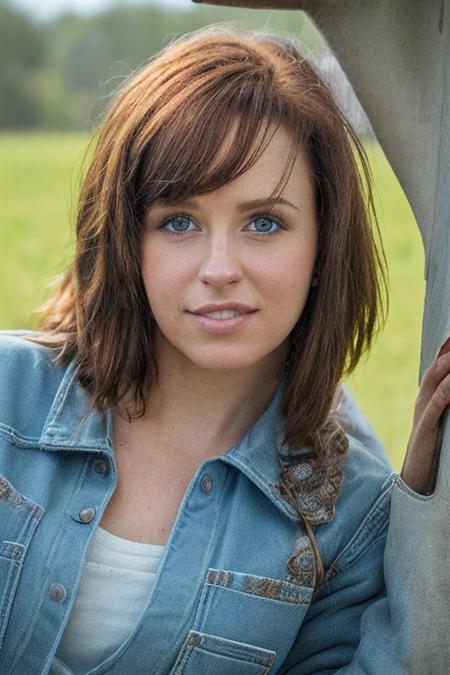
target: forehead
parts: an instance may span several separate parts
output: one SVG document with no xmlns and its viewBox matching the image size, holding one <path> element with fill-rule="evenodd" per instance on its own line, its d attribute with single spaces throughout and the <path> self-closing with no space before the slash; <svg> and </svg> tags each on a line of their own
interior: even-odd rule
<svg viewBox="0 0 450 675">
<path fill-rule="evenodd" d="M 186 126 L 186 134 L 180 135 L 177 125 L 175 131 L 169 127 L 148 147 L 148 151 L 142 157 L 138 191 L 140 199 L 138 210 L 142 214 L 155 203 L 177 203 L 195 196 L 204 195 L 237 183 L 243 189 L 250 190 L 258 187 L 270 196 L 280 195 L 291 175 L 297 181 L 306 181 L 309 171 L 306 153 L 301 149 L 307 141 L 303 136 L 301 126 L 293 133 L 282 123 L 265 118 L 249 118 L 244 115 L 233 115 L 218 126 L 215 119 L 210 120 L 206 126 L 202 119 L 202 134 Z"/>
<path fill-rule="evenodd" d="M 277 129 L 272 129 L 267 143 L 263 145 L 263 151 L 245 172 L 225 184 L 218 189 L 223 192 L 234 193 L 244 192 L 254 194 L 255 199 L 279 196 L 286 194 L 300 193 L 305 194 L 312 191 L 314 183 L 307 155 L 303 149 L 286 128 L 280 125 Z M 221 159 L 225 158 L 230 149 L 230 145 L 240 140 L 231 132 L 225 141 L 224 145 L 215 161 L 220 164 Z M 255 142 L 256 147 L 261 144 L 261 139 L 257 138 Z"/>
<path fill-rule="evenodd" d="M 289 133 L 280 127 L 273 135 L 261 154 L 248 170 L 211 191 L 194 193 L 177 200 L 166 199 L 158 200 L 153 204 L 153 208 L 168 206 L 182 208 L 186 207 L 196 211 L 219 211 L 224 214 L 230 212 L 264 211 L 268 213 L 274 208 L 286 208 L 292 216 L 296 211 L 302 217 L 316 218 L 315 184 L 309 167 L 309 163 L 305 152 L 294 144 Z"/>
</svg>

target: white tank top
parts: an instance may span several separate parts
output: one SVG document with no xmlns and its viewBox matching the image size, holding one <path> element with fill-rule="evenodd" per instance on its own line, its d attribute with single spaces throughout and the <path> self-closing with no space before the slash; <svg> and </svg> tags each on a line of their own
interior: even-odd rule
<svg viewBox="0 0 450 675">
<path fill-rule="evenodd" d="M 50 671 L 51 675 L 60 675 L 74 673 L 84 673 L 96 667 L 117 649 L 134 631 L 144 611 L 155 582 L 157 570 L 164 551 L 164 546 L 135 542 L 116 536 L 97 526 L 87 552 L 80 582 L 72 610 Z"/>
</svg>

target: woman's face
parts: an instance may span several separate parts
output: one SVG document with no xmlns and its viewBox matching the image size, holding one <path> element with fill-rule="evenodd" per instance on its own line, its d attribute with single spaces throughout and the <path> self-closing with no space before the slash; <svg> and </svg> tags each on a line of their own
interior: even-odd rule
<svg viewBox="0 0 450 675">
<path fill-rule="evenodd" d="M 241 369 L 256 365 L 283 363 L 287 353 L 287 339 L 303 310 L 312 280 L 317 248 L 318 229 L 313 180 L 304 154 L 300 151 L 287 184 L 275 205 L 271 197 L 284 172 L 292 141 L 285 128 L 279 128 L 257 162 L 243 175 L 213 192 L 175 204 L 155 204 L 146 215 L 142 245 L 142 274 L 149 302 L 156 324 L 156 357 L 186 360 L 202 369 Z"/>
</svg>

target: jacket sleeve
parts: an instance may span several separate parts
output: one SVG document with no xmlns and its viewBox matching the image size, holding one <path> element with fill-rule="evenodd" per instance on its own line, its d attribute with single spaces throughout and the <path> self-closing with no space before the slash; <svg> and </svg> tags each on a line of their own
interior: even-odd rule
<svg viewBox="0 0 450 675">
<path fill-rule="evenodd" d="M 399 476 L 395 476 L 391 494 L 391 509 L 386 544 L 384 534 L 366 548 L 363 555 L 319 588 L 294 644 L 279 673 L 292 675 L 314 675 L 337 673 L 345 675 L 420 675 L 449 672 L 450 646 L 449 638 L 450 590 L 448 561 L 450 557 L 450 491 L 448 458 L 445 452 L 434 494 L 426 496 L 413 492 Z"/>
<path fill-rule="evenodd" d="M 390 636 L 389 629 L 390 618 L 383 572 L 383 564 L 392 485 L 392 478 L 388 486 L 364 520 L 357 532 L 328 569 L 325 580 L 317 590 L 297 637 L 279 673 L 289 675 L 314 675 L 334 673 L 357 675 L 379 675 L 384 672 L 393 675 L 404 671 L 395 669 L 393 660 L 388 661 L 385 649 L 385 638 Z"/>
</svg>

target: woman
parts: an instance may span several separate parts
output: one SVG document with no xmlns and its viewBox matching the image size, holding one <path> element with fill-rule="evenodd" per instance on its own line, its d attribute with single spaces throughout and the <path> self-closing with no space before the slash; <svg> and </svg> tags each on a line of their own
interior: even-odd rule
<svg viewBox="0 0 450 675">
<path fill-rule="evenodd" d="M 376 330 L 382 292 L 382 266 L 369 223 L 372 206 L 365 156 L 324 82 L 292 46 L 267 37 L 215 29 L 188 36 L 165 49 L 122 90 L 103 124 L 80 197 L 75 261 L 49 305 L 40 335 L 3 335 L 1 348 L 0 483 L 1 570 L 0 659 L 3 673 L 253 673 L 378 672 L 370 656 L 377 638 L 376 609 L 385 594 L 382 562 L 393 476 L 387 466 L 338 425 L 341 375 L 355 366 Z M 413 488 L 427 487 L 428 473 L 415 471 L 415 461 L 434 449 L 438 419 L 446 403 L 438 386 L 450 369 L 450 359 L 444 355 L 427 376 L 418 400 L 408 473 Z M 352 148 L 357 152 L 363 174 L 358 173 Z"/>
</svg>

